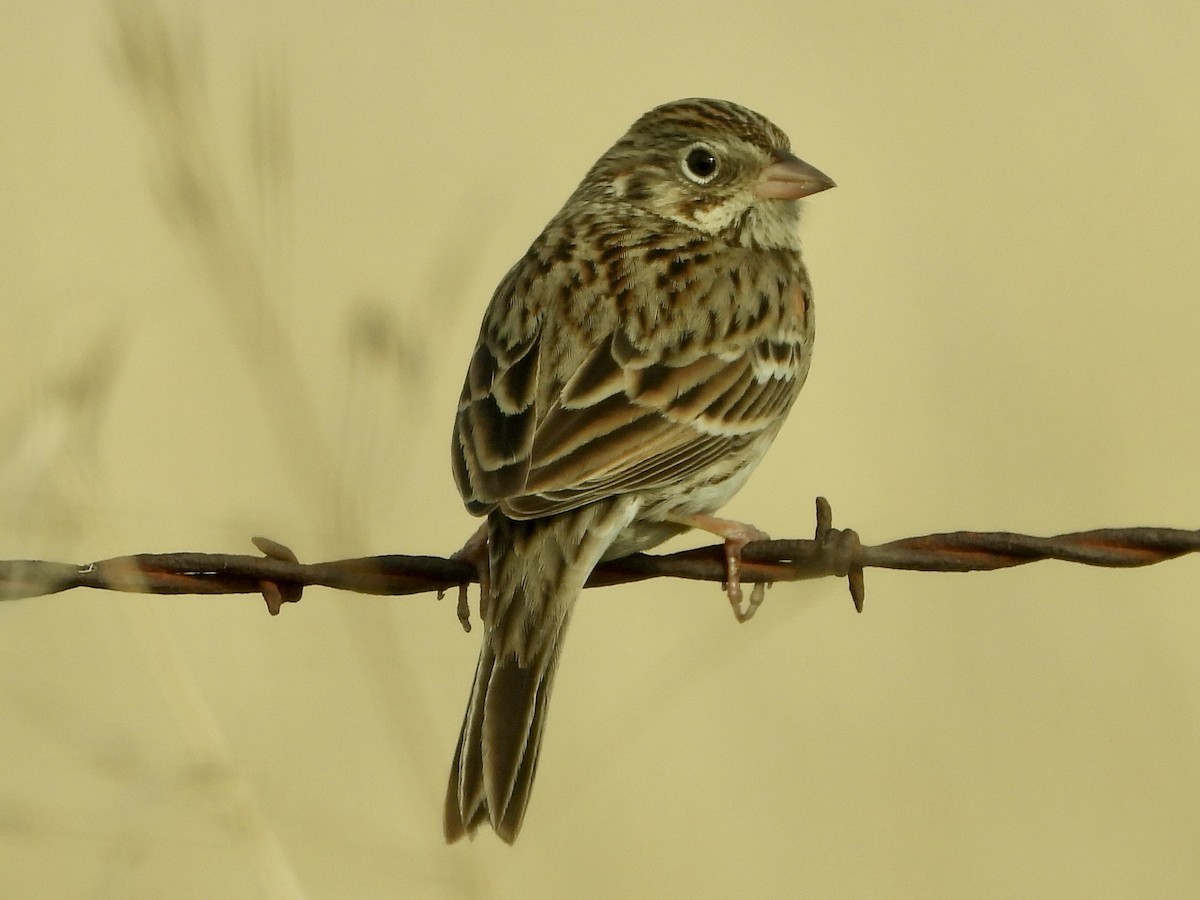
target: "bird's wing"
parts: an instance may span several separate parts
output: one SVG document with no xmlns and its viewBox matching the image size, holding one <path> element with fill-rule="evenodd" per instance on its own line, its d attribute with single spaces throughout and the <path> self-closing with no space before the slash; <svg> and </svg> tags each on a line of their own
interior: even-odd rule
<svg viewBox="0 0 1200 900">
<path fill-rule="evenodd" d="M 762 432 L 777 425 L 794 400 L 807 369 L 806 348 L 799 341 L 746 337 L 717 352 L 698 353 L 691 340 L 679 339 L 673 343 L 639 347 L 621 327 L 598 344 L 561 381 L 561 388 L 539 402 L 539 386 L 543 384 L 543 333 L 539 325 L 518 341 L 505 343 L 491 338 L 485 325 L 460 398 L 454 442 L 455 474 L 468 508 L 477 515 L 497 507 L 513 518 L 533 518 L 562 512 L 614 494 L 647 491 L 683 483 L 751 443 Z"/>
</svg>

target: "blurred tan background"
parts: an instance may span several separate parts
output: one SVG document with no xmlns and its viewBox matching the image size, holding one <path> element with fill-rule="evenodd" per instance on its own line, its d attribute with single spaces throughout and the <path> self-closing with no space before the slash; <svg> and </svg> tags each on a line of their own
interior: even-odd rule
<svg viewBox="0 0 1200 900">
<path fill-rule="evenodd" d="M 909 4 L 810 2 L 537 4 L 165 2 L 5 6 L 0 56 L 0 557 L 83 561 L 139 551 L 249 552 L 254 533 L 285 541 L 305 560 L 388 552 L 449 553 L 473 530 L 449 476 L 447 442 L 459 382 L 490 290 L 601 152 L 647 107 L 684 95 L 726 96 L 768 114 L 840 187 L 809 201 L 804 232 L 819 310 L 817 362 L 792 420 L 749 486 L 726 510 L 782 537 L 809 535 L 816 493 L 868 542 L 955 528 L 1045 533 L 1120 525 L 1199 526 L 1200 7 L 1193 4 Z M 718 588 L 665 581 L 589 594 L 575 616 L 531 811 L 515 849 L 489 835 L 446 849 L 440 835 L 441 796 L 478 646 L 456 624 L 451 600 L 366 598 L 315 589 L 274 620 L 253 597 L 161 598 L 82 593 L 0 604 L 0 895 L 55 898 L 712 897 L 1194 897 L 1200 892 L 1200 558 L 1107 572 L 1054 563 L 977 576 L 869 572 L 866 614 L 855 617 L 842 582 L 777 585 L 752 624 L 736 627 Z"/>
</svg>

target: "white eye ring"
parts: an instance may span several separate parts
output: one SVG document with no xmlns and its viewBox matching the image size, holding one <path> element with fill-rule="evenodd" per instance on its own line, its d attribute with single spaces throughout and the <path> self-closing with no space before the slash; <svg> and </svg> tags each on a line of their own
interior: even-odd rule
<svg viewBox="0 0 1200 900">
<path fill-rule="evenodd" d="M 684 150 L 680 159 L 680 169 L 688 179 L 697 184 L 704 185 L 713 181 L 720 172 L 720 161 L 716 152 L 705 143 L 698 142 L 691 145 Z"/>
</svg>

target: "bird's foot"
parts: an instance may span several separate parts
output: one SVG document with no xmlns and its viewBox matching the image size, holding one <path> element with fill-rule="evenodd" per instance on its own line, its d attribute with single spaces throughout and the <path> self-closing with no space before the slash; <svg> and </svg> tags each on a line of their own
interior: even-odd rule
<svg viewBox="0 0 1200 900">
<path fill-rule="evenodd" d="M 490 565 L 488 551 L 488 526 L 486 522 L 480 526 L 460 549 L 452 554 L 450 559 L 461 559 L 470 563 L 475 567 L 480 587 L 480 618 L 486 618 L 485 608 L 490 592 Z M 465 632 L 471 632 L 470 613 L 468 599 L 468 582 L 458 585 L 458 600 L 456 608 L 458 618 Z"/>
<path fill-rule="evenodd" d="M 699 514 L 689 514 L 671 519 L 681 524 L 708 532 L 724 539 L 726 578 L 723 584 L 734 615 L 740 624 L 750 620 L 764 601 L 766 584 L 759 581 L 753 585 L 749 600 L 745 602 L 741 582 L 741 555 L 744 547 L 753 541 L 769 540 L 769 535 L 751 524 Z"/>
</svg>

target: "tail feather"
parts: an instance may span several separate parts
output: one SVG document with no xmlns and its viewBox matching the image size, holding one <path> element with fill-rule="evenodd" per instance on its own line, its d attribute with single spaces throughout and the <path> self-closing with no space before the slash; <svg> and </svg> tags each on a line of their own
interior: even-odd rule
<svg viewBox="0 0 1200 900">
<path fill-rule="evenodd" d="M 444 835 L 452 843 L 488 822 L 502 839 L 512 844 L 519 832 L 529 800 L 536 771 L 553 682 L 563 640 L 574 603 L 593 567 L 637 512 L 639 501 L 618 497 L 541 520 L 515 521 L 493 512 L 489 520 L 490 594 L 484 615 L 485 632 L 475 678 L 451 770 L 444 811 Z"/>
<path fill-rule="evenodd" d="M 548 665 L 531 668 L 503 664 L 494 668 L 487 692 L 483 739 L 484 747 L 490 750 L 484 760 L 484 785 L 489 808 L 495 810 L 497 820 L 503 822 L 514 818 L 511 811 L 524 808 L 527 803 L 544 727 L 548 696 L 553 673 Z M 521 822 L 517 814 L 513 834 Z"/>
<path fill-rule="evenodd" d="M 488 818 L 482 770 L 482 726 L 485 706 L 482 702 L 495 660 L 485 641 L 477 668 L 476 676 L 451 768 L 450 781 L 444 808 L 444 834 L 447 842 L 451 843 L 472 832 Z"/>
<path fill-rule="evenodd" d="M 499 661 L 488 642 L 481 652 L 473 690 L 452 766 L 444 813 L 444 833 L 448 843 L 472 833 L 480 825 L 490 822 L 497 834 L 511 844 L 518 834 L 531 795 L 558 655 L 557 649 L 566 625 L 565 621 L 543 657 L 521 665 L 512 657 Z"/>
</svg>

